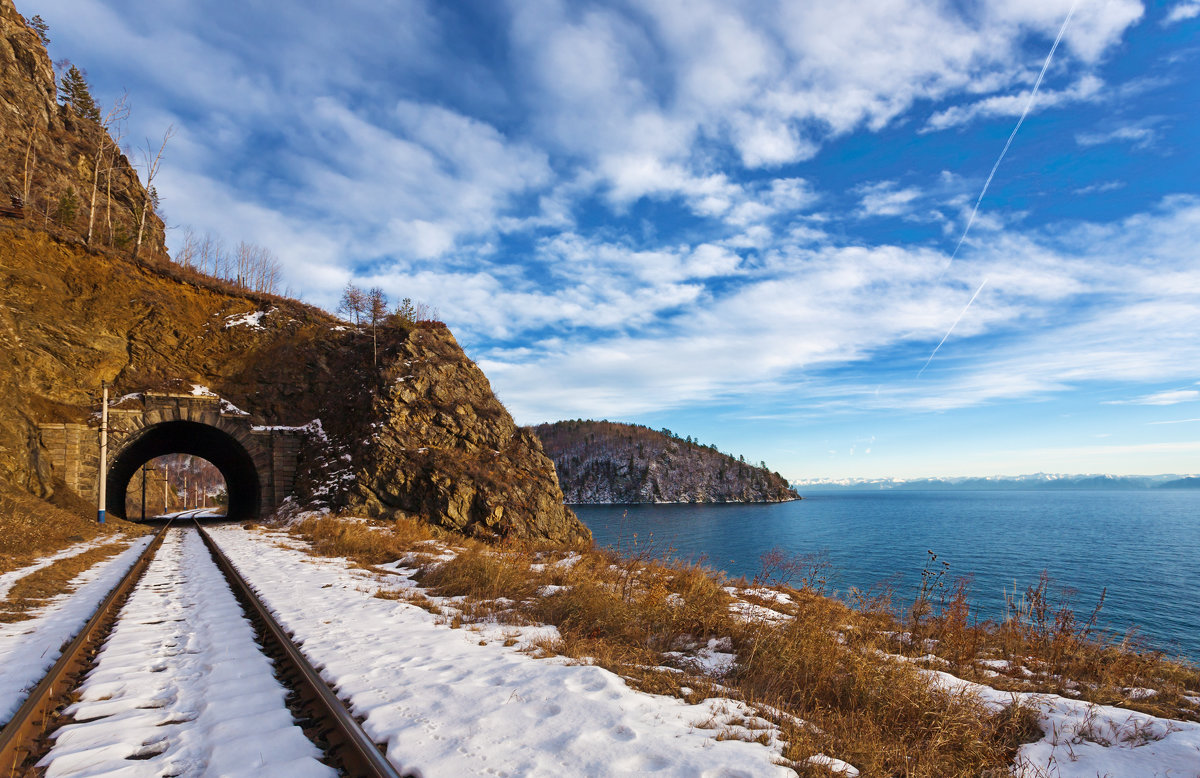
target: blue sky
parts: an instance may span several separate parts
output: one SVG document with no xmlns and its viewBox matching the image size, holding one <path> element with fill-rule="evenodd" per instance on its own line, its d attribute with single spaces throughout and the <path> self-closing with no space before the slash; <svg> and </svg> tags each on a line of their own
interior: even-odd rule
<svg viewBox="0 0 1200 778">
<path fill-rule="evenodd" d="M 602 417 L 668 428 L 770 466 L 792 479 L 1051 472 L 1200 472 L 1200 89 L 1200 1 L 1079 0 L 1054 59 L 955 259 L 950 260 L 983 185 L 1024 107 L 1072 0 L 994 2 L 635 2 L 213 2 L 24 0 L 18 9 L 50 23 L 51 55 L 84 66 L 102 104 L 128 89 L 133 110 L 126 135 L 136 145 L 176 125 L 157 184 L 176 246 L 185 227 L 269 246 L 285 263 L 285 281 L 302 299 L 331 309 L 348 279 L 434 305 L 520 423 Z M 960 315 L 961 319 L 922 374 L 920 369 Z"/>
</svg>

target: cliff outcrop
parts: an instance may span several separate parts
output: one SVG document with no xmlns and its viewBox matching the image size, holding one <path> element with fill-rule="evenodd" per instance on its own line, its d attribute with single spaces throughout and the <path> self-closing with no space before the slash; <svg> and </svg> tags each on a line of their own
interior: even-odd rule
<svg viewBox="0 0 1200 778">
<path fill-rule="evenodd" d="M 147 195 L 132 165 L 111 138 L 94 119 L 79 116 L 70 105 L 59 105 L 54 67 L 41 40 L 10 0 L 0 0 L 0 206 L 9 206 L 11 198 L 21 201 L 25 224 L 84 239 L 90 218 L 93 226 L 92 245 L 131 251 L 136 236 L 140 213 Z M 152 209 L 147 212 L 141 255 L 145 257 L 166 257 L 164 224 Z"/>
<path fill-rule="evenodd" d="M 553 467 L 534 436 L 516 426 L 477 366 L 464 354 L 447 328 L 439 323 L 380 327 L 376 364 L 369 329 L 351 326 L 323 312 L 292 300 L 226 290 L 85 248 L 41 232 L 4 226 L 0 232 L 0 391 L 8 399 L 0 409 L 0 480 L 41 497 L 52 495 L 56 480 L 37 428 L 42 422 L 87 421 L 97 409 L 100 381 L 110 382 L 116 396 L 152 390 L 175 390 L 201 384 L 267 424 L 311 427 L 313 436 L 303 455 L 294 506 L 361 509 L 376 517 L 414 516 L 457 531 L 480 536 L 510 536 L 566 542 L 586 541 L 590 533 L 564 505 Z"/>
<path fill-rule="evenodd" d="M 800 498 L 781 475 L 734 458 L 712 448 L 641 426 L 601 421 L 564 421 L 531 428 L 556 466 L 560 485 L 568 503 L 582 504 L 635 503 L 674 503 L 779 502 Z"/>
</svg>

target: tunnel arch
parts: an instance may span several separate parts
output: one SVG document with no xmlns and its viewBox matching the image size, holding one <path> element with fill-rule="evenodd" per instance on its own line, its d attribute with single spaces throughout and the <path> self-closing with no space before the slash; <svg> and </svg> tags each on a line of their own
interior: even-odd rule
<svg viewBox="0 0 1200 778">
<path fill-rule="evenodd" d="M 207 460 L 220 472 L 225 481 L 228 498 L 227 518 L 235 520 L 259 518 L 262 484 L 254 458 L 234 436 L 214 426 L 196 421 L 172 420 L 145 427 L 125 443 L 112 459 L 107 476 L 106 512 L 125 519 L 127 489 L 136 472 L 146 463 L 160 456 L 171 454 L 187 454 Z"/>
</svg>

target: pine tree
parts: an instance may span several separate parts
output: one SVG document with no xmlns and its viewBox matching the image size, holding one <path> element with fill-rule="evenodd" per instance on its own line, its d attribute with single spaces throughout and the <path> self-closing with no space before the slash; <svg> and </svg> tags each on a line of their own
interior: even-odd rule
<svg viewBox="0 0 1200 778">
<path fill-rule="evenodd" d="M 77 213 L 79 204 L 74 187 L 70 185 L 65 192 L 61 195 L 58 204 L 56 215 L 57 221 L 62 225 L 68 227 L 72 226 Z"/>
<path fill-rule="evenodd" d="M 85 74 L 72 64 L 60 79 L 61 97 L 64 105 L 69 105 L 80 117 L 99 122 L 101 118 L 99 110 L 90 92 L 90 88 L 87 82 Z"/>
<path fill-rule="evenodd" d="M 48 24 L 44 21 L 40 15 L 34 15 L 28 22 L 29 26 L 33 29 L 41 41 L 43 45 L 49 45 L 50 41 L 48 34 Z"/>
</svg>

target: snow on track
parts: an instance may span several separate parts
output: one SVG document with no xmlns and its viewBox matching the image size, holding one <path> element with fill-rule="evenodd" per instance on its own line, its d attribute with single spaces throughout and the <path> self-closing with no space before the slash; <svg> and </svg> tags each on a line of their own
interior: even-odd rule
<svg viewBox="0 0 1200 778">
<path fill-rule="evenodd" d="M 41 763 L 48 776 L 271 776 L 298 778 L 334 776 L 335 771 L 317 761 L 321 754 L 296 725 L 283 701 L 287 691 L 272 675 L 271 663 L 254 641 L 253 629 L 196 531 L 173 529 L 120 613 L 119 619 L 81 690 L 81 700 L 65 711 L 77 720 L 54 733 L 55 745 Z"/>
<path fill-rule="evenodd" d="M 119 581 L 152 539 L 148 536 L 136 539 L 130 547 L 116 556 L 91 567 L 73 579 L 74 591 L 59 595 L 37 611 L 32 619 L 0 625 L 0 722 L 7 722 L 25 700 L 29 692 L 41 679 L 59 657 L 63 645 L 76 635 L 86 623 L 98 605 Z"/>
<path fill-rule="evenodd" d="M 522 776 L 625 776 L 636 774 L 722 778 L 795 775 L 777 764 L 778 751 L 755 743 L 716 739 L 717 730 L 703 728 L 730 702 L 712 700 L 693 706 L 675 698 L 635 692 L 618 676 L 604 669 L 530 657 L 495 641 L 479 646 L 481 634 L 436 623 L 434 615 L 408 603 L 371 597 L 379 585 L 366 571 L 349 569 L 345 561 L 317 559 L 237 528 L 213 528 L 210 533 L 286 629 L 294 632 L 306 655 L 364 722 L 364 730 L 379 743 L 386 743 L 388 756 L 397 766 L 427 776 L 492 774 Z M 398 586 L 408 580 L 396 575 Z"/>
<path fill-rule="evenodd" d="M 113 541 L 112 536 L 101 536 L 96 538 L 76 544 L 49 556 L 43 557 L 31 565 L 5 573 L 0 575 L 0 601 L 5 600 L 13 586 L 22 578 L 48 566 L 57 561 L 78 555 L 89 550 Z"/>
</svg>

